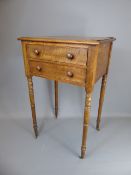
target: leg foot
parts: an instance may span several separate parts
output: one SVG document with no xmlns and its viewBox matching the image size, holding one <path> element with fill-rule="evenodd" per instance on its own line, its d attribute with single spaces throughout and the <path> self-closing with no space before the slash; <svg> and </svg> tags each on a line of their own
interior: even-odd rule
<svg viewBox="0 0 131 175">
<path fill-rule="evenodd" d="M 85 158 L 86 152 L 86 147 L 84 148 L 83 146 L 81 149 L 81 157 L 79 158 L 84 159 Z"/>
<path fill-rule="evenodd" d="M 55 108 L 55 115 L 57 119 L 58 113 L 58 109 Z"/>
<path fill-rule="evenodd" d="M 35 137 L 37 138 L 38 136 L 38 132 L 37 125 L 35 125 L 34 128 Z"/>
<path fill-rule="evenodd" d="M 100 127 L 97 123 L 96 128 L 97 129 L 95 130 L 100 131 Z"/>
<path fill-rule="evenodd" d="M 55 88 L 55 115 L 57 119 L 58 111 L 58 81 L 56 81 L 54 82 Z"/>
</svg>

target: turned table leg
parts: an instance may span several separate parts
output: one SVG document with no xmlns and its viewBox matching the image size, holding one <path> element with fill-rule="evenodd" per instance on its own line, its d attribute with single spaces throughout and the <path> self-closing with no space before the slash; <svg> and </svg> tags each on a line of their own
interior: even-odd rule
<svg viewBox="0 0 131 175">
<path fill-rule="evenodd" d="M 27 77 L 28 84 L 29 94 L 31 109 L 32 113 L 32 117 L 34 132 L 37 139 L 38 133 L 37 126 L 36 115 L 35 106 L 34 95 L 33 86 L 32 77 Z"/>
<path fill-rule="evenodd" d="M 90 112 L 91 106 L 91 98 L 92 94 L 90 93 L 88 93 L 90 94 L 86 93 L 85 105 L 84 114 L 83 129 L 82 145 L 81 148 L 81 158 L 84 158 L 85 157 L 86 149 L 86 145 L 87 135 L 89 123 Z"/>
<path fill-rule="evenodd" d="M 100 130 L 100 124 L 101 118 L 102 108 L 104 100 L 106 86 L 107 78 L 107 74 L 105 74 L 102 78 L 101 88 L 99 101 L 98 114 L 96 126 L 97 131 L 98 130 Z"/>
<path fill-rule="evenodd" d="M 54 81 L 55 91 L 55 115 L 57 119 L 58 111 L 58 81 Z"/>
</svg>

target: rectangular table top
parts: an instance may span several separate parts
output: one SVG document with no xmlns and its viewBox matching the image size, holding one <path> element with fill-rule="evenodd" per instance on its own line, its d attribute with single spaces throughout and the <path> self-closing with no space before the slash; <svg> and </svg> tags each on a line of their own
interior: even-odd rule
<svg viewBox="0 0 131 175">
<path fill-rule="evenodd" d="M 96 45 L 101 43 L 102 42 L 106 42 L 113 41 L 116 39 L 113 37 L 85 37 L 81 36 L 83 37 L 79 36 L 47 36 L 43 37 L 22 37 L 18 38 L 18 40 L 27 41 L 33 41 L 48 42 L 57 43 L 55 42 L 62 43 L 70 43 L 74 44 L 72 43 L 79 44 L 92 44 Z"/>
</svg>

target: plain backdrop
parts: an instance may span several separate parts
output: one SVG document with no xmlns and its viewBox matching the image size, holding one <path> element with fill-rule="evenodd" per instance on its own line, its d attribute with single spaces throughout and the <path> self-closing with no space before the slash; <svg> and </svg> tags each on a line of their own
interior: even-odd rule
<svg viewBox="0 0 131 175">
<path fill-rule="evenodd" d="M 108 116 L 114 117 L 131 116 L 131 46 L 130 42 L 131 36 L 131 0 L 60 0 L 0 0 L 0 117 L 9 118 L 7 117 L 13 118 L 30 117 L 30 108 L 28 98 L 28 94 L 26 78 L 24 74 L 24 68 L 22 55 L 21 44 L 17 39 L 17 37 L 24 36 L 38 36 L 61 35 L 99 36 L 112 36 L 117 38 L 114 44 L 113 49 L 109 75 L 108 79 L 107 88 L 103 110 L 103 117 Z M 60 117 L 82 117 L 84 105 L 84 97 L 85 93 L 84 89 L 76 86 L 60 83 L 59 88 L 59 113 Z M 53 116 L 54 99 L 53 82 L 51 81 L 39 78 L 34 78 L 34 84 L 36 101 L 37 117 L 44 117 Z M 97 116 L 97 111 L 100 87 L 100 81 L 95 86 L 92 104 L 92 116 Z"/>
</svg>

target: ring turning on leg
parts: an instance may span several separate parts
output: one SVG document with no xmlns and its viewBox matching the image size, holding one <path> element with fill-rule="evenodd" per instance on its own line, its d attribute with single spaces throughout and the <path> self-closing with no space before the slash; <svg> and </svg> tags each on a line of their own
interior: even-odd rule
<svg viewBox="0 0 131 175">
<path fill-rule="evenodd" d="M 81 154 L 81 155 L 82 160 L 85 156 L 86 152 L 86 144 L 87 136 L 89 121 L 90 114 L 91 104 L 91 98 L 92 94 L 90 93 L 88 94 L 87 92 L 85 102 L 84 116 L 83 127 L 83 135 L 82 139 Z"/>
<path fill-rule="evenodd" d="M 33 86 L 32 77 L 27 77 L 28 84 L 29 94 L 31 108 L 32 114 L 32 116 L 33 126 L 36 139 L 38 135 L 37 125 L 36 116 L 35 106 L 34 95 Z"/>
</svg>

